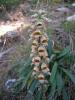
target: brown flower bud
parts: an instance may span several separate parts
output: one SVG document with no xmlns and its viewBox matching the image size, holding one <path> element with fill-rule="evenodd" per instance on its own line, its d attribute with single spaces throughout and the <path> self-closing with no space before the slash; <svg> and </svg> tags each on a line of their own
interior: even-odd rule
<svg viewBox="0 0 75 100">
<path fill-rule="evenodd" d="M 41 45 L 38 49 L 38 53 L 40 57 L 43 57 L 45 52 L 45 48 L 42 46 Z"/>
</svg>

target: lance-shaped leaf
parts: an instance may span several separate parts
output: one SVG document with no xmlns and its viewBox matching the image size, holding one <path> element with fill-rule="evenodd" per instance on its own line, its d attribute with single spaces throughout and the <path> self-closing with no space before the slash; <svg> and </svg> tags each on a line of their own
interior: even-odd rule
<svg viewBox="0 0 75 100">
<path fill-rule="evenodd" d="M 52 83 L 51 90 L 48 96 L 48 100 L 52 100 L 55 94 L 56 90 L 56 83 L 54 83 L 53 85 Z M 56 80 L 55 79 L 55 81 L 56 81 Z"/>
<path fill-rule="evenodd" d="M 42 97 L 43 94 L 41 90 L 39 92 L 38 90 L 35 96 L 35 100 L 43 100 Z"/>
<path fill-rule="evenodd" d="M 29 93 L 33 94 L 38 85 L 38 81 L 36 80 L 34 80 L 31 85 L 29 91 Z"/>
<path fill-rule="evenodd" d="M 56 82 L 58 94 L 60 95 L 62 91 L 64 85 L 62 77 L 62 73 L 57 72 L 56 77 Z"/>
<path fill-rule="evenodd" d="M 70 72 L 69 70 L 62 68 L 61 68 L 64 73 L 69 77 L 74 84 L 75 86 L 75 75 Z"/>
<path fill-rule="evenodd" d="M 63 88 L 63 93 L 62 91 L 63 96 L 63 100 L 69 100 L 68 95 L 65 88 Z"/>
<path fill-rule="evenodd" d="M 65 56 L 69 53 L 69 48 L 66 48 L 62 51 L 61 52 L 57 58 L 58 59 L 59 59 Z"/>
<path fill-rule="evenodd" d="M 52 42 L 49 38 L 48 42 L 48 46 L 47 48 L 49 59 L 52 53 Z"/>
<path fill-rule="evenodd" d="M 51 74 L 50 81 L 53 85 L 54 82 L 57 70 L 57 66 L 58 66 L 57 62 L 55 62 L 52 69 Z"/>
</svg>

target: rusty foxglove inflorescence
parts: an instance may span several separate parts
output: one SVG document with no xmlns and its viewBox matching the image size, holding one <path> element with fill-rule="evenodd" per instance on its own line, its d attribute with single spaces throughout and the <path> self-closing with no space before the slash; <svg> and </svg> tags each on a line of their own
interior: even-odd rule
<svg viewBox="0 0 75 100">
<path fill-rule="evenodd" d="M 31 35 L 32 41 L 31 52 L 30 57 L 32 57 L 32 63 L 34 66 L 32 74 L 32 76 L 38 80 L 41 84 L 48 83 L 48 82 L 45 77 L 47 75 L 51 75 L 49 67 L 49 59 L 47 50 L 48 42 L 48 36 L 40 31 L 38 30 L 34 31 Z"/>
</svg>

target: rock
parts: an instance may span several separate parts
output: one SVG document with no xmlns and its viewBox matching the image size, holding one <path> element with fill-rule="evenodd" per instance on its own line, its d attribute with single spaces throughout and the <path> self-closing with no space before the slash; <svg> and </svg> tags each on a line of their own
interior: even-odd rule
<svg viewBox="0 0 75 100">
<path fill-rule="evenodd" d="M 39 12 L 37 13 L 41 14 L 45 14 L 46 12 L 46 11 L 41 9 L 37 11 Z"/>
<path fill-rule="evenodd" d="M 48 18 L 44 16 L 43 15 L 43 19 L 49 23 L 52 22 L 52 19 Z"/>
<path fill-rule="evenodd" d="M 75 15 L 74 15 L 67 17 L 67 19 L 65 20 L 70 21 L 75 21 Z"/>
<path fill-rule="evenodd" d="M 36 13 L 32 15 L 31 14 L 31 18 L 35 18 L 39 15 Z"/>
<path fill-rule="evenodd" d="M 56 11 L 62 12 L 66 13 L 70 11 L 69 10 L 67 7 L 59 7 L 61 8 L 57 8 Z"/>
<path fill-rule="evenodd" d="M 8 31 L 5 35 L 6 38 L 13 38 L 11 39 L 18 37 L 19 36 L 17 32 L 13 31 Z"/>
<path fill-rule="evenodd" d="M 4 35 L 0 37 L 0 46 L 4 45 L 2 44 L 7 44 L 8 46 L 8 43 L 12 43 L 16 41 L 20 40 L 20 34 L 19 36 L 18 32 L 14 31 L 8 31 L 8 33 L 7 31 L 5 35 L 4 33 Z"/>
<path fill-rule="evenodd" d="M 73 4 L 69 7 L 71 10 L 75 10 L 75 3 L 72 3 Z"/>
<path fill-rule="evenodd" d="M 16 81 L 16 79 L 8 79 L 5 83 L 5 87 L 7 90 L 11 90 L 11 89 L 15 83 Z"/>
<path fill-rule="evenodd" d="M 75 3 L 72 3 L 72 6 L 75 7 Z"/>
<path fill-rule="evenodd" d="M 43 14 L 48 13 L 43 9 L 36 10 L 38 9 L 32 10 L 33 9 L 29 10 L 34 14 L 35 13 L 39 14 Z"/>
</svg>

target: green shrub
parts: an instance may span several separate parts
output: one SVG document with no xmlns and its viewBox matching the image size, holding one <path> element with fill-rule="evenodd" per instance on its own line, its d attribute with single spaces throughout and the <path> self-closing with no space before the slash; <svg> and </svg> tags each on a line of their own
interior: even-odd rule
<svg viewBox="0 0 75 100">
<path fill-rule="evenodd" d="M 3 6 L 7 6 L 16 5 L 20 3 L 20 0 L 0 0 L 0 6 L 3 5 Z"/>
<path fill-rule="evenodd" d="M 71 21 L 72 22 L 65 21 L 66 22 L 62 22 L 64 23 L 62 24 L 64 29 L 66 30 L 64 31 L 71 32 L 75 33 L 75 22 Z"/>
<path fill-rule="evenodd" d="M 43 2 L 44 3 L 50 3 L 54 0 L 31 0 L 32 4 L 35 4 Z"/>
<path fill-rule="evenodd" d="M 64 29 L 69 35 L 70 39 L 70 45 L 72 46 L 71 49 L 75 50 L 75 22 L 74 21 L 70 21 L 68 22 L 67 20 L 65 23 L 64 21 L 62 25 Z"/>
</svg>

